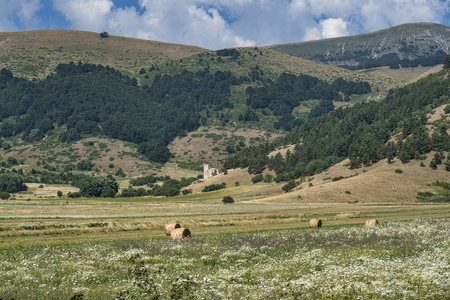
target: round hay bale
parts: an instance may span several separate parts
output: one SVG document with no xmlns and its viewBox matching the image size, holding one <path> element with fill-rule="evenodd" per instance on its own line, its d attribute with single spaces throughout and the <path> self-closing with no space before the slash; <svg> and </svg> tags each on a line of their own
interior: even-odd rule
<svg viewBox="0 0 450 300">
<path fill-rule="evenodd" d="M 170 236 L 172 231 L 173 230 L 177 228 L 181 228 L 181 225 L 178 223 L 170 223 L 165 226 L 165 234 L 168 236 Z"/>
<path fill-rule="evenodd" d="M 170 236 L 172 240 L 180 240 L 191 236 L 191 233 L 189 229 L 185 228 L 175 228 L 177 229 L 173 229 Z"/>
<path fill-rule="evenodd" d="M 374 227 L 378 225 L 379 224 L 378 220 L 374 219 L 370 220 L 366 220 L 365 225 L 365 227 Z"/>
<path fill-rule="evenodd" d="M 311 228 L 318 228 L 322 227 L 322 221 L 319 219 L 310 219 L 309 226 Z"/>
</svg>

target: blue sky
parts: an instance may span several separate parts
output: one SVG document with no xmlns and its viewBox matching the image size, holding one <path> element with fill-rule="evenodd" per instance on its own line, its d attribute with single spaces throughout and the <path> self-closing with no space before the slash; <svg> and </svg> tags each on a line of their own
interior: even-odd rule
<svg viewBox="0 0 450 300">
<path fill-rule="evenodd" d="M 404 23 L 421 22 L 432 22 L 450 26 L 450 0 L 276 0 L 89 0 L 0 0 L 0 31 L 17 31 L 43 29 L 67 29 L 99 32 L 106 31 L 110 34 L 166 42 L 194 45 L 210 49 L 245 46 L 264 45 L 312 40 L 370 32 Z"/>
</svg>

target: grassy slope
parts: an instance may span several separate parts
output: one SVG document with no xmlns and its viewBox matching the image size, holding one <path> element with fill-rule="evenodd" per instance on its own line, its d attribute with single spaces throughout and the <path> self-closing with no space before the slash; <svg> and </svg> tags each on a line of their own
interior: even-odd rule
<svg viewBox="0 0 450 300">
<path fill-rule="evenodd" d="M 382 67 L 362 70 L 358 71 L 363 73 L 376 75 L 388 78 L 391 78 L 406 82 L 414 82 L 433 73 L 437 73 L 441 70 L 443 65 L 439 65 L 432 67 L 421 67 L 421 66 L 413 68 L 407 68 L 391 69 L 388 67 Z"/>
<path fill-rule="evenodd" d="M 126 71 L 133 74 L 138 72 L 142 67 L 147 68 L 154 64 L 164 64 L 168 61 L 187 57 L 207 50 L 196 47 L 114 36 L 102 39 L 98 33 L 79 31 L 57 30 L 43 30 L 41 31 L 13 32 L 6 32 L 0 33 L 0 68 L 8 68 L 16 75 L 33 78 L 35 77 L 42 78 L 51 73 L 58 64 L 72 62 L 70 61 L 109 65 L 122 71 Z"/>
</svg>

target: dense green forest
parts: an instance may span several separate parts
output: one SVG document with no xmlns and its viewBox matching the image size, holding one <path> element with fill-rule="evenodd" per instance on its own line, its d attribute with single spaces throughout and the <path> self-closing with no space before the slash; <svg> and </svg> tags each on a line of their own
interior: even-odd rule
<svg viewBox="0 0 450 300">
<path fill-rule="evenodd" d="M 246 148 L 228 158 L 225 164 L 226 168 L 249 167 L 249 173 L 261 173 L 266 167 L 275 171 L 279 179 L 287 180 L 320 172 L 332 165 L 346 158 L 350 158 L 350 167 L 355 168 L 365 165 L 369 165 L 385 158 L 390 161 L 396 156 L 403 162 L 417 158 L 433 150 L 439 153 L 450 150 L 450 138 L 447 133 L 448 127 L 448 122 L 441 122 L 430 137 L 426 124 L 427 120 L 426 114 L 436 107 L 450 102 L 450 81 L 447 68 L 442 71 L 404 87 L 390 91 L 387 97 L 381 101 L 358 104 L 350 108 L 339 108 L 326 115 L 309 120 L 299 127 L 295 128 L 285 136 L 271 143 L 253 147 Z M 279 154 L 269 158 L 268 154 L 277 148 L 286 145 L 296 145 L 294 151 L 287 153 L 285 157 Z M 437 154 L 434 161 L 440 162 L 444 159 L 443 154 Z M 396 138 L 391 140 L 392 135 Z M 448 105 L 446 111 L 450 110 Z"/>
<path fill-rule="evenodd" d="M 175 75 L 157 75 L 151 86 L 137 87 L 137 79 L 131 79 L 112 68 L 98 65 L 72 63 L 58 66 L 54 74 L 41 81 L 29 81 L 14 77 L 10 71 L 3 69 L 0 73 L 0 137 L 10 137 L 21 133 L 25 142 L 39 140 L 52 133 L 55 128 L 64 126 L 66 130 L 59 136 L 62 142 L 71 142 L 79 139 L 83 136 L 104 135 L 114 138 L 139 144 L 139 151 L 153 161 L 166 162 L 171 155 L 167 147 L 168 143 L 178 136 L 182 136 L 200 126 L 201 117 L 200 112 L 207 108 L 218 111 L 231 106 L 229 99 L 230 85 L 238 84 L 238 80 L 229 72 L 218 71 L 213 75 L 207 70 L 194 73 L 186 71 Z"/>
<path fill-rule="evenodd" d="M 288 131 L 297 126 L 303 123 L 303 119 L 295 119 L 292 114 L 292 110 L 303 102 L 312 99 L 321 100 L 318 106 L 314 107 L 309 114 L 309 119 L 321 116 L 326 114 L 334 109 L 333 101 L 349 101 L 352 94 L 366 94 L 372 91 L 368 82 L 357 82 L 347 81 L 341 78 L 336 79 L 332 84 L 314 77 L 306 75 L 297 76 L 292 74 L 282 73 L 279 77 L 277 81 L 262 87 L 255 87 L 250 86 L 246 89 L 247 99 L 247 105 L 253 109 L 270 109 L 274 115 L 282 117 L 275 125 L 276 128 L 282 128 Z M 345 96 L 342 98 L 341 92 Z"/>
</svg>

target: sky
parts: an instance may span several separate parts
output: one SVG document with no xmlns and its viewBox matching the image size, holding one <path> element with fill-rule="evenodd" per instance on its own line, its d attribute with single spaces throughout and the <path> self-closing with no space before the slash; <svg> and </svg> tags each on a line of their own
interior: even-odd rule
<svg viewBox="0 0 450 300">
<path fill-rule="evenodd" d="M 196 46 L 213 50 L 225 48 L 247 46 L 261 46 L 285 43 L 290 43 L 366 33 L 405 23 L 432 22 L 450 26 L 450 0 L 221 0 L 60 0 L 0 0 L 0 32 L 48 29 L 66 29 L 108 33 L 114 35 Z"/>
</svg>

